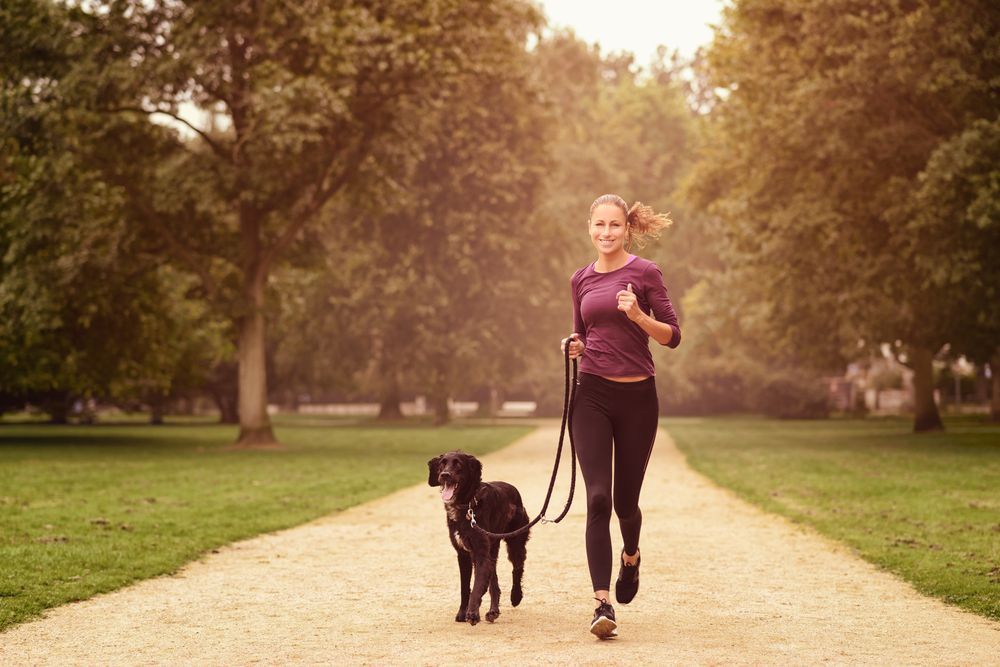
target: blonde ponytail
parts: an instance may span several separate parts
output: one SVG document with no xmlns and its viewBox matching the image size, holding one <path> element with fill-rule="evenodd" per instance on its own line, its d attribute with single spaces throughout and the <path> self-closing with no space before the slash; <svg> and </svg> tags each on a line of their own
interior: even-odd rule
<svg viewBox="0 0 1000 667">
<path fill-rule="evenodd" d="M 672 221 L 668 214 L 657 213 L 649 206 L 637 201 L 627 210 L 626 217 L 630 230 L 630 244 L 635 243 L 638 248 L 644 247 L 647 240 L 659 238 L 661 230 L 671 225 Z"/>
</svg>

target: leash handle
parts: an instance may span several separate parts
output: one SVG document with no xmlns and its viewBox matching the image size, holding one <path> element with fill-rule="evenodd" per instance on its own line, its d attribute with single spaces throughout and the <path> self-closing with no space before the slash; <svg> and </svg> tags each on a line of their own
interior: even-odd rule
<svg viewBox="0 0 1000 667">
<path fill-rule="evenodd" d="M 527 524 L 513 531 L 502 533 L 493 533 L 482 528 L 475 520 L 474 515 L 468 517 L 473 528 L 490 537 L 503 539 L 515 536 L 527 531 L 540 521 L 544 523 L 559 523 L 567 514 L 571 506 L 575 489 L 576 467 L 576 457 L 571 424 L 571 418 L 575 400 L 578 377 L 578 359 L 572 359 L 572 376 L 570 372 L 569 339 L 564 349 L 564 368 L 565 372 L 564 401 L 560 434 L 553 469 L 545 499 L 541 510 L 537 516 Z M 563 448 L 564 436 L 568 431 L 571 454 L 571 481 L 567 500 L 565 506 L 559 516 L 554 519 L 546 519 L 544 516 L 550 502 L 557 476 Z"/>
</svg>

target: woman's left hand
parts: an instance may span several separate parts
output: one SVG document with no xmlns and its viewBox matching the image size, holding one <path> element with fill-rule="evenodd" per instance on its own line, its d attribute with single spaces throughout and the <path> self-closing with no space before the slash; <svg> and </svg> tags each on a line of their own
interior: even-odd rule
<svg viewBox="0 0 1000 667">
<path fill-rule="evenodd" d="M 627 283 L 627 290 L 622 290 L 617 293 L 618 310 L 624 312 L 630 320 L 634 322 L 639 320 L 644 315 L 638 305 L 636 296 L 633 292 L 631 283 Z"/>
</svg>

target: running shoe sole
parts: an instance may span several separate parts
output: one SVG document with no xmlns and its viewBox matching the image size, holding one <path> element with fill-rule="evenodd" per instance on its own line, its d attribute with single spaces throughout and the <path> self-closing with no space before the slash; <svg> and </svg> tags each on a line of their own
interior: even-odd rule
<svg viewBox="0 0 1000 667">
<path fill-rule="evenodd" d="M 591 626 L 591 633 L 601 639 L 609 639 L 617 637 L 616 629 L 617 625 L 615 621 L 604 616 L 601 616 L 594 620 Z"/>
</svg>

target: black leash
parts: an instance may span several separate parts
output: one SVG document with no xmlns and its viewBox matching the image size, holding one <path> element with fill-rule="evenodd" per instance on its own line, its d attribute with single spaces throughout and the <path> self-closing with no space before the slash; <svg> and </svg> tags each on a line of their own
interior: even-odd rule
<svg viewBox="0 0 1000 667">
<path fill-rule="evenodd" d="M 577 368 L 578 364 L 577 359 L 572 359 L 572 378 L 570 374 L 570 367 L 569 346 L 572 336 L 566 342 L 564 354 L 565 370 L 565 379 L 564 402 L 559 440 L 552 473 L 546 496 L 541 511 L 531 522 L 513 531 L 504 533 L 495 533 L 485 530 L 477 524 L 474 511 L 471 505 L 467 511 L 467 516 L 473 528 L 488 536 L 495 538 L 509 538 L 527 531 L 540 521 L 544 523 L 559 523 L 567 514 L 571 506 L 575 488 L 575 476 L 576 466 L 575 447 L 570 423 L 575 400 L 578 373 Z M 564 436 L 568 430 L 571 453 L 571 479 L 568 497 L 563 511 L 554 519 L 543 519 L 553 492 L 563 448 Z"/>
</svg>

